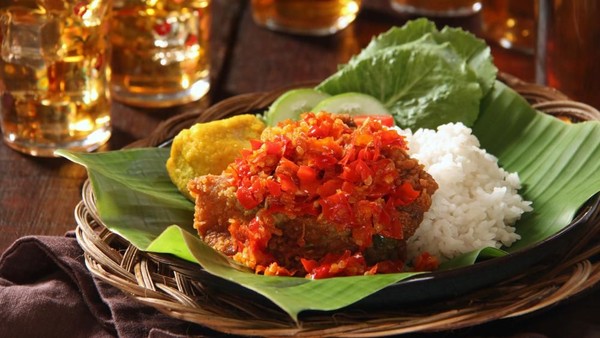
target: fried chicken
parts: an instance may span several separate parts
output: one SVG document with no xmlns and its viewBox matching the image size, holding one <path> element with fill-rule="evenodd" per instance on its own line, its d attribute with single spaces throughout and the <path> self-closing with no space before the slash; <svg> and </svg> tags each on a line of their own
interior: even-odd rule
<svg viewBox="0 0 600 338">
<path fill-rule="evenodd" d="M 207 175 L 198 177 L 189 182 L 188 188 L 196 203 L 194 226 L 203 240 L 212 247 L 258 271 L 265 271 L 266 267 L 276 263 L 275 271 L 301 275 L 306 274 L 307 261 L 318 262 L 331 255 L 341 256 L 346 252 L 363 254 L 368 268 L 384 261 L 402 262 L 406 255 L 405 240 L 413 235 L 431 204 L 431 197 L 438 185 L 416 160 L 409 157 L 401 136 L 376 124 L 358 127 L 334 117 L 314 114 L 292 126 L 266 129 L 262 139 L 220 175 Z M 317 124 L 328 126 L 322 135 L 313 128 Z"/>
</svg>

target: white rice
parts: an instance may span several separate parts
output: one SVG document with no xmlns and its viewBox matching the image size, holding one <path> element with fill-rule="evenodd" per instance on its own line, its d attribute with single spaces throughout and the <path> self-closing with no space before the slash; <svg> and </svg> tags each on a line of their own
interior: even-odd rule
<svg viewBox="0 0 600 338">
<path fill-rule="evenodd" d="M 531 211 L 531 202 L 525 200 L 517 193 L 521 186 L 518 173 L 509 173 L 498 166 L 497 158 L 480 148 L 479 140 L 471 133 L 471 129 L 460 123 L 439 126 L 437 130 L 418 130 L 413 134 L 409 131 L 400 131 L 407 138 L 410 155 L 419 160 L 438 183 L 439 188 L 433 195 L 431 208 L 424 216 L 424 220 L 414 235 L 408 241 L 409 259 L 423 252 L 428 252 L 444 261 L 479 248 L 509 246 L 520 238 L 512 225 L 526 212 Z"/>
</svg>

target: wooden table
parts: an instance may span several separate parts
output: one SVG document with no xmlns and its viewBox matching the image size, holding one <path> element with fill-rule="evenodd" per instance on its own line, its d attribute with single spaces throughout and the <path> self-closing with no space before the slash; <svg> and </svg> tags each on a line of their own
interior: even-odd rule
<svg viewBox="0 0 600 338">
<path fill-rule="evenodd" d="M 301 37 L 272 32 L 253 25 L 247 2 L 236 0 L 213 0 L 212 60 L 212 86 L 209 95 L 199 102 L 169 109 L 141 109 L 114 102 L 112 107 L 113 137 L 102 150 L 119 149 L 132 142 L 145 137 L 164 120 L 179 113 L 197 110 L 228 97 L 244 93 L 269 90 L 300 82 L 320 80 L 335 71 L 337 65 L 346 61 L 368 43 L 372 36 L 384 31 L 393 25 L 402 25 L 408 18 L 391 12 L 386 1 L 377 0 L 367 1 L 357 21 L 344 31 L 329 37 Z M 64 159 L 34 158 L 15 152 L 2 143 L 0 150 L 0 253 L 19 237 L 30 235 L 45 235 L 60 236 L 75 227 L 73 209 L 80 199 L 81 186 L 86 177 L 85 169 Z M 580 298 L 544 312 L 508 321 L 502 321 L 453 333 L 462 336 L 506 336 L 533 332 L 551 337 L 600 336 L 600 291 L 596 290 Z M 533 80 L 533 56 L 508 51 L 492 46 L 493 54 L 499 69 L 529 81 Z M 466 19 L 439 21 L 440 24 L 459 25 L 480 35 L 481 20 L 477 15 Z"/>
</svg>

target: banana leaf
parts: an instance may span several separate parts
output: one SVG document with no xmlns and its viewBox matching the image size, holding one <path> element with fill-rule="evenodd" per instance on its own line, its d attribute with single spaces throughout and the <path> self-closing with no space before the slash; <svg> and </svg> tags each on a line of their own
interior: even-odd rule
<svg viewBox="0 0 600 338">
<path fill-rule="evenodd" d="M 169 149 L 145 148 L 92 154 L 71 152 L 60 150 L 59 154 L 86 167 L 96 195 L 98 211 L 105 225 L 112 231 L 119 234 L 142 250 L 172 254 L 186 260 L 199 263 L 207 272 L 257 292 L 273 302 L 296 320 L 303 310 L 333 310 L 343 308 L 398 282 L 415 275 L 407 273 L 368 276 L 342 277 L 318 280 L 289 277 L 272 277 L 253 274 L 207 246 L 199 239 L 191 225 L 193 217 L 193 205 L 183 197 L 169 180 L 164 164 L 169 154 Z M 487 151 L 497 156 L 502 167 L 509 171 L 518 173 L 523 184 L 521 192 L 525 199 L 532 201 L 534 210 L 523 217 L 515 226 L 522 238 L 512 246 L 501 250 L 487 248 L 461 256 L 445 265 L 444 269 L 457 269 L 475 264 L 478 259 L 496 257 L 523 250 L 557 233 L 572 221 L 578 209 L 600 189 L 600 122 L 592 121 L 575 124 L 569 124 L 534 110 L 519 94 L 498 81 L 482 102 L 480 115 L 472 130 Z"/>
</svg>

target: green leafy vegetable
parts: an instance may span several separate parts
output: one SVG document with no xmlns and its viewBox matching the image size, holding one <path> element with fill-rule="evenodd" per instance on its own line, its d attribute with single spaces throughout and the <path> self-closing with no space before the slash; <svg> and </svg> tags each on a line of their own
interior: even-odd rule
<svg viewBox="0 0 600 338">
<path fill-rule="evenodd" d="M 433 47 L 438 44 L 448 43 L 458 55 L 461 60 L 466 62 L 468 65 L 476 74 L 484 95 L 487 94 L 492 87 L 496 78 L 497 69 L 493 63 L 489 46 L 482 40 L 477 38 L 472 34 L 459 28 L 445 27 L 439 32 L 434 23 L 426 19 L 418 19 L 410 22 L 401 27 L 394 27 L 372 40 L 368 46 L 357 55 L 351 59 L 350 64 L 357 62 L 359 60 L 366 59 L 385 49 L 406 45 L 410 46 L 421 45 L 426 45 Z"/>
<path fill-rule="evenodd" d="M 432 128 L 451 121 L 460 121 L 469 126 L 476 120 L 482 95 L 481 89 L 472 70 L 454 58 L 454 52 L 448 44 L 432 47 L 416 46 L 387 48 L 366 59 L 360 60 L 345 67 L 319 85 L 317 89 L 333 95 L 349 92 L 365 93 L 378 99 L 395 117 L 396 122 L 400 127 L 413 129 L 422 128 Z"/>
<path fill-rule="evenodd" d="M 398 126 L 415 130 L 419 128 L 430 128 L 449 122 L 461 122 L 470 127 L 479 115 L 479 105 L 482 97 L 490 91 L 493 86 L 497 71 L 492 61 L 490 50 L 484 41 L 461 29 L 446 27 L 439 32 L 433 22 L 424 19 L 409 22 L 402 27 L 395 27 L 377 37 L 346 65 L 341 66 L 339 71 L 321 83 L 316 89 L 331 95 L 347 92 L 360 92 L 376 97 L 395 117 Z"/>
</svg>

